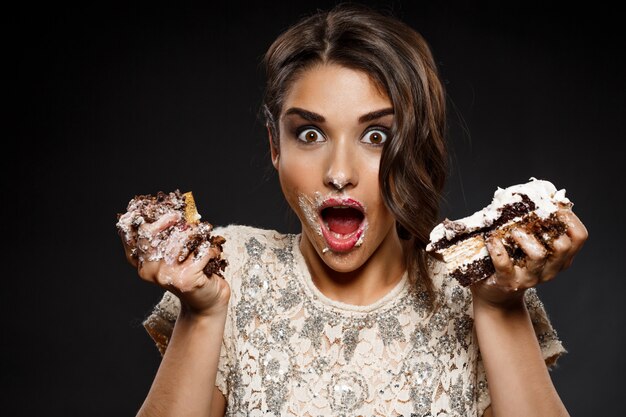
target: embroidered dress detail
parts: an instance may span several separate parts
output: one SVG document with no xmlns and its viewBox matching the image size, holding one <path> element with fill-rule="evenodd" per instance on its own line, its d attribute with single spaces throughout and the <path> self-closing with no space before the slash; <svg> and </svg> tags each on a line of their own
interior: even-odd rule
<svg viewBox="0 0 626 417">
<path fill-rule="evenodd" d="M 411 286 L 406 272 L 391 291 L 372 304 L 365 306 L 350 305 L 327 298 L 314 284 L 299 248 L 300 235 L 287 235 L 246 226 L 232 225 L 214 230 L 226 238 L 223 255 L 230 263 L 224 275 L 231 287 L 231 296 L 216 384 L 227 400 L 227 416 L 421 416 L 480 416 L 490 402 L 486 378 L 473 328 L 471 293 L 445 274 L 443 265 L 436 261 L 431 264 L 432 278 L 436 291 L 438 308 L 432 312 L 428 309 L 427 293 Z M 552 363 L 565 351 L 550 322 L 535 290 L 527 290 L 526 301 L 544 357 Z M 173 327 L 178 305 L 173 295 L 167 293 L 147 321 L 166 318 Z"/>
</svg>

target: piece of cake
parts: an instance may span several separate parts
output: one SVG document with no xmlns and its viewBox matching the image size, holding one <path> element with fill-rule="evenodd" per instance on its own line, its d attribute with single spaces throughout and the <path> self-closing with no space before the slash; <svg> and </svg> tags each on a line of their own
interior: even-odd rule
<svg viewBox="0 0 626 417">
<path fill-rule="evenodd" d="M 432 230 L 426 251 L 438 255 L 446 263 L 448 272 L 454 278 L 463 286 L 468 286 L 495 273 L 494 266 L 485 245 L 485 240 L 494 235 L 504 238 L 505 248 L 515 264 L 521 266 L 525 265 L 525 255 L 515 241 L 506 233 L 513 228 L 520 228 L 533 235 L 545 246 L 548 251 L 552 250 L 552 241 L 566 232 L 568 226 L 557 218 L 556 213 L 559 208 L 570 208 L 574 205 L 566 198 L 564 189 L 559 190 L 550 182 L 532 177 L 527 183 L 515 185 L 504 189 L 498 187 L 490 204 L 481 210 L 468 217 L 453 221 L 446 219 Z"/>
<path fill-rule="evenodd" d="M 225 241 L 224 237 L 210 234 L 214 227 L 209 223 L 200 221 L 201 217 L 197 211 L 192 192 L 182 193 L 176 190 L 169 193 L 159 192 L 155 195 L 136 195 L 128 204 L 126 213 L 118 214 L 118 220 L 116 226 L 122 237 L 131 249 L 131 256 L 140 262 L 164 260 L 168 263 L 182 262 L 191 254 L 195 255 L 209 247 L 214 255 L 203 270 L 208 277 L 214 274 L 223 277 L 222 273 L 227 265 L 227 261 L 221 258 L 222 246 Z M 157 233 L 144 235 L 140 234 L 144 228 L 140 229 L 140 225 L 152 226 L 156 229 L 162 229 Z"/>
</svg>

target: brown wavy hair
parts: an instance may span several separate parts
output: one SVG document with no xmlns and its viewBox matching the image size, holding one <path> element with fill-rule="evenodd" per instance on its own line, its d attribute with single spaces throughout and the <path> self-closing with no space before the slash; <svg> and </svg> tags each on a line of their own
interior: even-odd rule
<svg viewBox="0 0 626 417">
<path fill-rule="evenodd" d="M 419 33 L 395 17 L 362 5 L 341 4 L 328 11 L 320 11 L 302 19 L 279 36 L 266 52 L 263 62 L 266 76 L 266 86 L 262 109 L 275 149 L 279 149 L 279 120 L 285 95 L 298 74 L 314 65 L 322 63 L 332 63 L 365 72 L 390 97 L 394 110 L 394 120 L 391 139 L 383 147 L 379 170 L 379 182 L 384 202 L 395 217 L 397 230 L 403 244 L 403 250 L 412 283 L 425 290 L 434 300 L 425 247 L 429 240 L 429 233 L 438 221 L 440 199 L 447 175 L 447 152 L 445 140 L 445 93 L 429 46 Z"/>
</svg>

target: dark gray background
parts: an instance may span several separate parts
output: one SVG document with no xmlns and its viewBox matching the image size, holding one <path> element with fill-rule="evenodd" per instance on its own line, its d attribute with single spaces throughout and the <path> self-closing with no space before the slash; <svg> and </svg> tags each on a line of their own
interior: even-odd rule
<svg viewBox="0 0 626 417">
<path fill-rule="evenodd" d="M 298 225 L 285 204 L 269 160 L 264 131 L 256 116 L 262 89 L 260 58 L 275 36 L 302 15 L 335 2 L 309 4 L 231 1 L 221 5 L 161 6 L 154 2 L 99 3 L 77 8 L 55 4 L 42 9 L 29 5 L 5 16 L 5 62 L 9 128 L 4 139 L 16 148 L 5 148 L 2 180 L 6 191 L 2 226 L 5 248 L 2 299 L 2 360 L 3 414 L 14 416 L 133 416 L 146 394 L 161 357 L 140 325 L 162 291 L 141 281 L 125 260 L 115 228 L 116 215 L 134 195 L 176 189 L 193 190 L 203 217 L 217 225 L 238 223 L 298 233 Z M 574 209 L 589 229 L 590 238 L 570 269 L 538 290 L 568 351 L 551 376 L 572 416 L 614 415 L 622 404 L 624 387 L 624 231 L 624 142 L 625 91 L 624 38 L 618 12 L 596 2 L 582 4 L 522 5 L 395 1 L 381 4 L 422 32 L 431 44 L 448 91 L 452 169 L 441 214 L 453 218 L 470 214 L 490 201 L 496 187 L 523 182 L 532 176 L 550 180 L 575 202 Z"/>
</svg>

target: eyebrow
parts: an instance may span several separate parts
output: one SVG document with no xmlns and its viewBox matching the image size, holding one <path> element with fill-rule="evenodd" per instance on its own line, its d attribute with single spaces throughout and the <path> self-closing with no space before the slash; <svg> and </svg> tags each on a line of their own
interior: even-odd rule
<svg viewBox="0 0 626 417">
<path fill-rule="evenodd" d="M 324 123 L 325 119 L 322 115 L 300 108 L 296 107 L 292 107 L 285 112 L 285 116 L 294 114 L 298 115 L 304 119 L 308 121 L 319 123 Z M 361 123 L 372 121 L 387 115 L 394 114 L 393 108 L 386 108 L 370 112 L 359 117 L 358 122 Z"/>
<path fill-rule="evenodd" d="M 393 108 L 384 108 L 386 109 L 377 110 L 366 114 L 359 117 L 359 123 L 363 123 L 378 119 L 382 117 L 387 115 L 394 114 L 394 112 Z"/>
<path fill-rule="evenodd" d="M 299 115 L 299 116 L 308 121 L 314 122 L 321 123 L 325 122 L 325 118 L 319 114 L 302 109 L 303 108 L 292 107 L 285 112 L 285 116 L 293 114 Z"/>
</svg>

